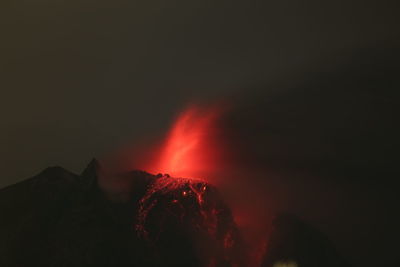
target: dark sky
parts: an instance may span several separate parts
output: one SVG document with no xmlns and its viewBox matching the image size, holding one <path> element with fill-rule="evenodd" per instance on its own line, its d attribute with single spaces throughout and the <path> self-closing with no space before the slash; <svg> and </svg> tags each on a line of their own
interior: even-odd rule
<svg viewBox="0 0 400 267">
<path fill-rule="evenodd" d="M 92 156 L 99 155 L 120 144 L 152 132 L 164 131 L 174 114 L 190 99 L 211 99 L 217 95 L 224 95 L 238 88 L 245 88 L 246 94 L 251 94 L 250 88 L 264 85 L 277 78 L 290 80 L 309 69 L 315 70 L 337 64 L 357 50 L 380 45 L 391 45 L 398 36 L 399 23 L 395 2 L 377 1 L 231 1 L 103 1 L 72 0 L 68 1 L 38 0 L 33 1 L 3 0 L 0 5 L 1 49 L 0 71 L 1 161 L 2 176 L 0 185 L 6 185 L 25 178 L 50 165 L 61 165 L 78 173 Z"/>
<path fill-rule="evenodd" d="M 205 1 L 37 0 L 33 1 L 3 0 L 0 4 L 0 112 L 1 120 L 0 143 L 0 187 L 20 181 L 51 165 L 58 165 L 79 173 L 92 157 L 100 156 L 121 145 L 149 135 L 164 133 L 177 112 L 192 100 L 212 101 L 223 96 L 240 103 L 228 122 L 236 130 L 243 122 L 246 127 L 237 132 L 236 139 L 265 140 L 255 153 L 259 161 L 296 171 L 301 164 L 302 170 L 341 178 L 340 183 L 335 180 L 312 182 L 321 190 L 313 197 L 308 196 L 308 201 L 317 202 L 330 196 L 344 196 L 339 202 L 328 202 L 324 216 L 308 216 L 327 229 L 331 229 L 330 236 L 336 236 L 347 256 L 354 245 L 361 247 L 352 259 L 358 262 L 365 251 L 375 251 L 384 227 L 394 227 L 396 221 L 390 222 L 390 212 L 381 208 L 389 203 L 391 208 L 396 206 L 394 184 L 390 170 L 395 168 L 395 150 L 392 144 L 397 135 L 393 128 L 397 89 L 382 81 L 397 79 L 393 52 L 399 48 L 400 26 L 396 1 Z M 338 221 L 324 222 L 330 212 L 351 217 L 347 226 L 333 227 Z M 386 178 L 381 182 L 359 182 L 362 176 L 383 170 Z M 378 251 L 370 266 L 376 266 L 382 256 L 394 262 L 391 249 Z M 359 226 L 371 211 L 374 217 L 371 223 Z M 306 188 L 309 184 L 292 180 L 292 187 Z M 351 229 L 358 227 L 362 229 L 346 241 Z M 372 236 L 373 242 L 366 242 L 368 233 L 378 228 Z M 386 237 L 383 242 L 395 245 L 395 238 Z M 307 213 L 306 202 L 296 211 Z M 335 163 L 341 166 L 329 173 Z M 265 155 L 264 147 L 273 152 Z M 351 183 L 343 183 L 352 176 Z M 381 223 L 378 216 L 386 216 Z M 382 68 L 388 62 L 388 70 Z"/>
</svg>

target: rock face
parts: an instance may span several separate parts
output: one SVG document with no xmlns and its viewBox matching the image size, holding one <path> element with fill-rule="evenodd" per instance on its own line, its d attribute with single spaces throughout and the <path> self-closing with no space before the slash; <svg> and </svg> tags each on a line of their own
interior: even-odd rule
<svg viewBox="0 0 400 267">
<path fill-rule="evenodd" d="M 173 178 L 166 175 L 154 175 L 141 171 L 134 171 L 121 174 L 125 178 L 134 181 L 129 189 L 130 195 L 127 201 L 117 202 L 108 196 L 98 185 L 97 162 L 93 161 L 81 175 L 76 175 L 58 167 L 48 168 L 36 176 L 27 180 L 0 190 L 0 266 L 80 266 L 97 265 L 120 266 L 189 266 L 210 267 L 249 266 L 247 249 L 235 224 L 230 210 L 221 199 L 215 187 L 202 181 L 182 178 Z M 316 267 L 325 266 L 339 267 L 347 266 L 337 253 L 327 238 L 311 226 L 299 221 L 295 216 L 279 215 L 274 222 L 261 267 L 292 266 Z"/>
<path fill-rule="evenodd" d="M 143 237 L 153 254 L 153 258 L 158 259 L 170 266 L 177 264 L 176 259 L 180 259 L 179 266 L 245 266 L 245 260 L 242 254 L 244 250 L 243 244 L 238 230 L 234 222 L 229 208 L 221 201 L 215 188 L 204 182 L 180 178 L 171 178 L 167 176 L 161 176 L 150 188 L 140 202 L 137 229 L 139 235 Z"/>
<path fill-rule="evenodd" d="M 205 182 L 159 175 L 155 176 L 141 171 L 124 174 L 138 181 L 129 202 L 115 203 L 107 199 L 102 191 L 97 185 L 96 164 L 94 160 L 80 177 L 59 167 L 49 168 L 33 178 L 0 190 L 0 266 L 26 266 L 31 265 L 64 266 L 85 266 L 95 264 L 105 264 L 116 266 L 243 266 L 241 239 L 229 210 L 219 197 L 215 188 Z"/>
</svg>

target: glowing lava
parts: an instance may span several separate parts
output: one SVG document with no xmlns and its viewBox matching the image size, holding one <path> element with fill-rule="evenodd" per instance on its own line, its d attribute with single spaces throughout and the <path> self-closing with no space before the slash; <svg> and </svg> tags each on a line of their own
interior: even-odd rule
<svg viewBox="0 0 400 267">
<path fill-rule="evenodd" d="M 211 173 L 217 166 L 221 159 L 220 154 L 221 149 L 218 148 L 217 135 L 218 130 L 216 122 L 222 110 L 215 107 L 201 108 L 198 106 L 191 106 L 179 115 L 169 132 L 166 138 L 159 149 L 157 149 L 156 156 L 146 164 L 145 169 L 154 173 L 167 173 L 177 177 L 204 177 L 206 173 Z"/>
<path fill-rule="evenodd" d="M 228 206 L 222 200 L 216 188 L 209 184 L 195 179 L 175 178 L 168 176 L 157 176 L 152 185 L 140 202 L 138 222 L 135 226 L 137 232 L 156 253 L 152 257 L 164 263 L 170 258 L 183 259 L 179 266 L 202 266 L 206 267 L 217 266 L 245 266 L 245 254 L 243 241 Z M 187 258 L 199 260 L 199 263 L 189 263 L 183 261 Z M 175 262 L 172 266 L 177 266 Z"/>
</svg>

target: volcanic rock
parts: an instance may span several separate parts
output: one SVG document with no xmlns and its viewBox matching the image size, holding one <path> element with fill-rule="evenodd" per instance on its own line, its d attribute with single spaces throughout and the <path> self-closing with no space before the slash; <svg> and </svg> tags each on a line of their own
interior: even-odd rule
<svg viewBox="0 0 400 267">
<path fill-rule="evenodd" d="M 140 171 L 127 172 L 122 175 L 136 181 L 131 196 L 128 201 L 121 203 L 112 202 L 98 185 L 97 176 L 98 163 L 94 160 L 81 175 L 76 175 L 60 167 L 49 168 L 32 178 L 0 190 L 0 266 L 27 266 L 31 265 L 62 266 L 82 266 L 102 264 L 117 266 L 236 266 L 244 265 L 241 255 L 241 239 L 229 209 L 220 198 L 217 191 L 213 186 L 202 181 L 170 177 L 166 175 L 153 175 Z"/>
</svg>

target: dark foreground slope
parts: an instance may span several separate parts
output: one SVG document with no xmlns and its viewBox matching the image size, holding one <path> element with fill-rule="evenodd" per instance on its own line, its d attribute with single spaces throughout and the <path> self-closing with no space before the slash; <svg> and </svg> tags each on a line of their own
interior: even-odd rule
<svg viewBox="0 0 400 267">
<path fill-rule="evenodd" d="M 128 188 L 129 198 L 123 201 L 112 200 L 101 187 L 97 179 L 97 162 L 93 161 L 80 177 L 58 167 L 49 168 L 31 179 L 0 190 L 0 266 L 90 266 L 95 265 L 126 266 L 250 266 L 248 262 L 255 262 L 247 255 L 255 255 L 249 251 L 234 221 L 230 210 L 221 199 L 215 187 L 202 181 L 182 178 L 173 178 L 166 175 L 153 175 L 140 171 L 134 171 L 122 174 L 125 179 L 130 179 L 132 188 Z M 321 233 L 292 216 L 280 215 L 275 219 L 261 266 L 266 267 L 276 266 L 278 262 L 287 263 L 291 261 L 301 266 L 308 267 L 328 266 L 333 267 L 346 266 L 327 238 Z"/>
<path fill-rule="evenodd" d="M 217 266 L 231 266 L 235 264 L 243 265 L 243 259 L 240 255 L 240 237 L 229 210 L 219 198 L 215 188 L 203 182 L 160 175 L 156 176 L 144 172 L 136 171 L 124 175 L 136 181 L 129 200 L 117 203 L 110 201 L 98 186 L 96 172 L 96 162 L 92 162 L 82 176 L 75 175 L 61 168 L 49 168 L 38 175 L 21 183 L 6 188 L 0 191 L 1 236 L 0 241 L 0 266 L 48 265 L 53 266 L 84 266 L 96 264 L 143 266 L 208 266 L 213 264 Z"/>
</svg>

